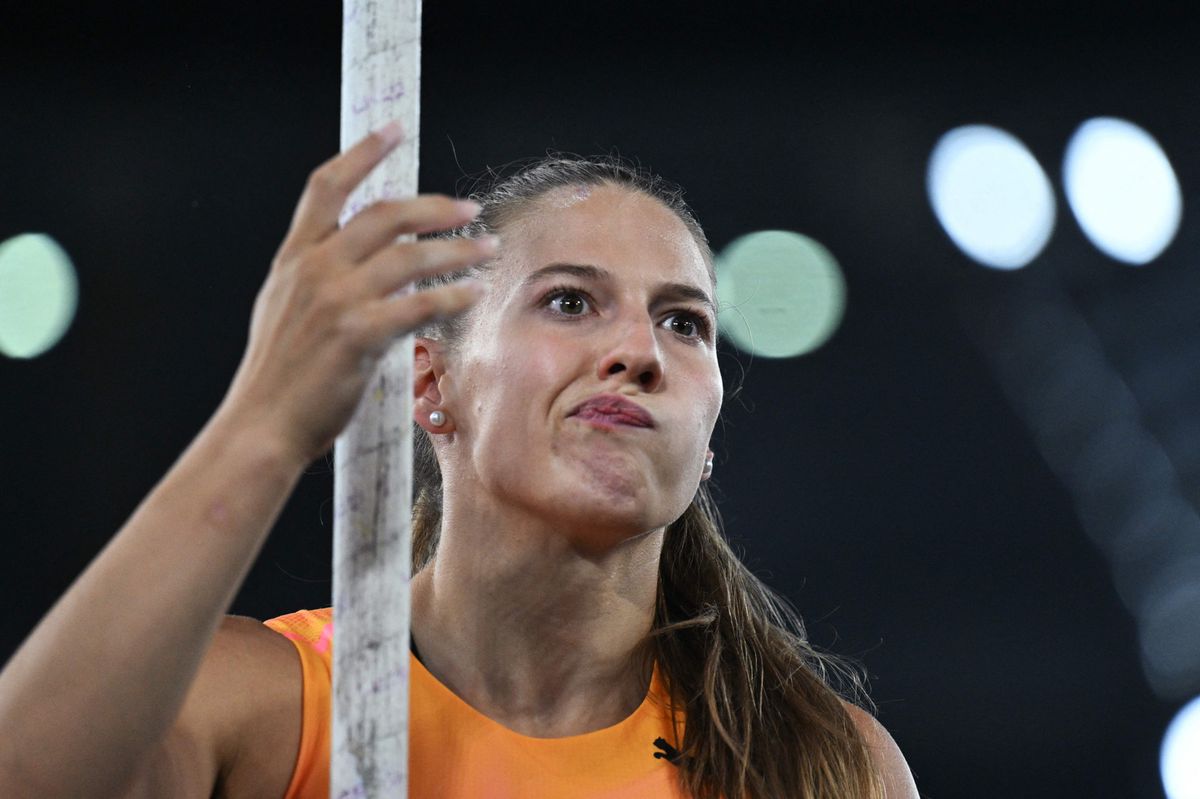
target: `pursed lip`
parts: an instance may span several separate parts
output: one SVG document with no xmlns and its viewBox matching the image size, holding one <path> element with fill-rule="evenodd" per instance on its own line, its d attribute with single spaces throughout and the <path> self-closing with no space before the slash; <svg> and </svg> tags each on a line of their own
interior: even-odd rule
<svg viewBox="0 0 1200 799">
<path fill-rule="evenodd" d="M 600 394 L 586 400 L 570 412 L 569 416 L 578 416 L 606 421 L 613 424 L 623 424 L 633 426 L 651 428 L 655 426 L 652 415 L 643 407 L 624 397 L 614 394 Z"/>
</svg>

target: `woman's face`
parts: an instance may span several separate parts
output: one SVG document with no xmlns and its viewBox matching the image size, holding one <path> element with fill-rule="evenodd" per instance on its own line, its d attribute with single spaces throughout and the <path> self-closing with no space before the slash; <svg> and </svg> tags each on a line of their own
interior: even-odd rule
<svg viewBox="0 0 1200 799">
<path fill-rule="evenodd" d="M 608 185 L 554 190 L 503 230 L 499 260 L 487 276 L 488 288 L 463 337 L 448 358 L 439 388 L 454 425 L 453 441 L 441 456 L 457 478 L 446 491 L 482 492 L 481 501 L 515 507 L 572 531 L 580 548 L 601 550 L 629 537 L 667 525 L 683 512 L 696 491 L 723 393 L 716 355 L 714 288 L 701 248 L 675 213 L 647 195 Z"/>
</svg>

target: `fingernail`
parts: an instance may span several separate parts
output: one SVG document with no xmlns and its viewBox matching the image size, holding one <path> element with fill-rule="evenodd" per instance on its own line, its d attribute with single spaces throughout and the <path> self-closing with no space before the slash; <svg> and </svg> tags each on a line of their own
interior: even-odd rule
<svg viewBox="0 0 1200 799">
<path fill-rule="evenodd" d="M 384 142 L 387 147 L 391 147 L 399 143 L 404 136 L 404 130 L 400 120 L 393 120 L 377 130 L 377 134 Z"/>
<path fill-rule="evenodd" d="M 479 245 L 486 253 L 494 253 L 498 250 L 500 243 L 500 236 L 493 234 L 489 234 L 478 238 Z"/>
<path fill-rule="evenodd" d="M 481 205 L 477 202 L 472 200 L 458 200 L 455 205 L 457 210 L 462 214 L 474 218 L 478 216 L 482 209 Z"/>
</svg>

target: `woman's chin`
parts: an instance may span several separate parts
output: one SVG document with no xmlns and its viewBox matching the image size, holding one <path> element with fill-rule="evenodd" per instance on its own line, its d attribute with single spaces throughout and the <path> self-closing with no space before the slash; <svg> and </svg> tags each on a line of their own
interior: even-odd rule
<svg viewBox="0 0 1200 799">
<path fill-rule="evenodd" d="M 539 512 L 578 548 L 590 550 L 610 548 L 654 529 L 657 517 L 643 492 L 618 486 L 616 490 L 610 482 L 582 481 L 542 496 L 538 502 Z"/>
</svg>

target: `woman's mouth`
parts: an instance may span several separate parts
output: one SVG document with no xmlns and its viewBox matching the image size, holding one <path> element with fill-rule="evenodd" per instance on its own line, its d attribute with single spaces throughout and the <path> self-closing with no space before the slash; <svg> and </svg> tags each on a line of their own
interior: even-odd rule
<svg viewBox="0 0 1200 799">
<path fill-rule="evenodd" d="M 654 428 L 654 421 L 649 412 L 638 404 L 614 394 L 602 394 L 588 399 L 575 409 L 571 415 L 598 426 L 610 429 L 621 427 Z"/>
</svg>

